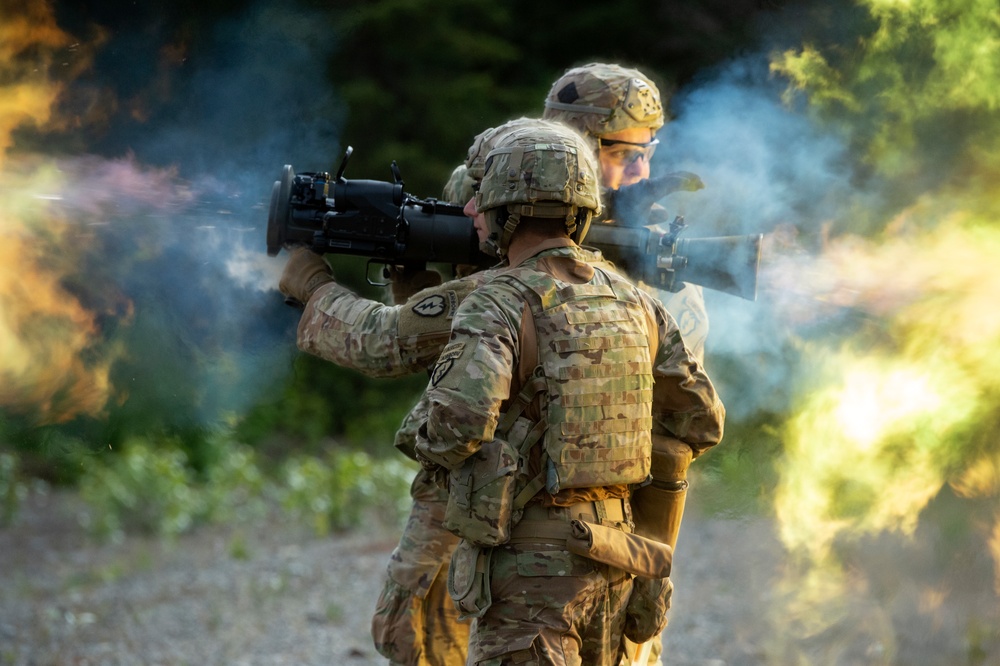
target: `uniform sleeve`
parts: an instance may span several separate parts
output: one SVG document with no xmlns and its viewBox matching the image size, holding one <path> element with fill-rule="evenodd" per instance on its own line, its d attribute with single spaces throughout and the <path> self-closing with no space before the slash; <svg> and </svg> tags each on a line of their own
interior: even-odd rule
<svg viewBox="0 0 1000 666">
<path fill-rule="evenodd" d="M 512 298 L 486 294 L 482 290 L 475 292 L 462 303 L 455 318 L 451 340 L 439 357 L 432 371 L 427 393 L 430 403 L 427 423 L 417 440 L 416 448 L 419 456 L 449 469 L 458 468 L 465 459 L 478 451 L 481 442 L 493 439 L 501 404 L 509 395 L 513 370 L 517 366 L 518 334 L 522 305 Z"/>
<path fill-rule="evenodd" d="M 652 413 L 654 434 L 670 435 L 688 444 L 696 457 L 722 440 L 725 410 L 710 379 L 696 356 L 687 345 L 674 319 L 658 302 L 644 294 L 647 305 L 655 310 L 659 336 L 658 347 L 653 370 L 654 380 Z"/>
<path fill-rule="evenodd" d="M 361 297 L 342 285 L 335 283 L 324 285 L 312 296 L 299 322 L 297 341 L 300 350 L 373 377 L 397 377 L 425 370 L 432 365 L 449 339 L 452 320 L 462 299 L 476 287 L 477 279 L 465 278 L 420 291 L 404 304 L 392 306 Z"/>
<path fill-rule="evenodd" d="M 640 283 L 641 287 L 661 302 L 667 311 L 674 319 L 686 344 L 702 364 L 704 364 L 705 345 L 709 331 L 709 320 L 702 287 L 688 283 L 678 292 L 665 291 Z"/>
</svg>

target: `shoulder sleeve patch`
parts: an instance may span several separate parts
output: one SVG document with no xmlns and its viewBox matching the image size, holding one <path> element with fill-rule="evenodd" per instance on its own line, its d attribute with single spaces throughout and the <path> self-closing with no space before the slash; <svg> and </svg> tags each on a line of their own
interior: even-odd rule
<svg viewBox="0 0 1000 666">
<path fill-rule="evenodd" d="M 403 336 L 436 334 L 441 333 L 450 333 L 451 325 L 451 320 L 458 307 L 460 299 L 454 290 L 445 290 L 423 296 L 412 303 L 408 302 L 400 307 L 399 316 L 399 334 Z"/>
<path fill-rule="evenodd" d="M 412 311 L 417 315 L 423 317 L 436 317 L 446 312 L 447 308 L 447 301 L 444 295 L 440 294 L 434 294 L 421 299 L 411 307 Z"/>
<path fill-rule="evenodd" d="M 453 342 L 446 345 L 439 356 L 439 360 L 454 360 L 460 357 L 464 348 L 466 343 L 463 340 L 458 342 Z"/>
<path fill-rule="evenodd" d="M 447 345 L 442 351 L 435 366 L 431 372 L 430 379 L 431 386 L 436 387 L 455 365 L 456 360 L 460 358 L 465 347 L 465 342 L 454 342 Z"/>
</svg>

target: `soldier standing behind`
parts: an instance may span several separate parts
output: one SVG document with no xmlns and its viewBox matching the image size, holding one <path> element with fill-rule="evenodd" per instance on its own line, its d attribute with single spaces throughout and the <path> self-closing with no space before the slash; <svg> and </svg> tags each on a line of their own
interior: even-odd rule
<svg viewBox="0 0 1000 666">
<path fill-rule="evenodd" d="M 659 142 L 655 136 L 666 120 L 659 91 L 655 83 L 640 71 L 613 64 L 592 63 L 567 70 L 551 87 L 545 101 L 544 118 L 566 123 L 583 134 L 597 151 L 600 162 L 602 187 L 613 190 L 650 178 L 650 160 Z M 676 547 L 688 489 L 687 472 L 692 456 L 688 447 L 672 438 L 657 438 L 654 442 L 653 485 L 638 491 L 633 503 L 638 519 L 640 533 L 644 528 L 644 518 L 652 514 L 659 527 L 658 536 L 672 547 Z M 678 292 L 664 291 L 639 282 L 639 286 L 657 298 L 677 322 L 686 344 L 703 364 L 709 324 L 702 288 L 688 283 Z M 662 650 L 661 638 L 656 636 L 649 647 L 649 664 L 659 663 Z M 650 218 L 638 224 L 654 225 L 665 211 L 657 206 L 651 212 Z"/>
<path fill-rule="evenodd" d="M 466 297 L 455 314 L 451 338 L 430 375 L 428 421 L 417 442 L 417 455 L 427 470 L 451 469 L 452 504 L 464 471 L 479 464 L 509 479 L 511 465 L 517 468 L 514 509 L 506 496 L 484 512 L 469 512 L 469 524 L 457 526 L 465 539 L 451 562 L 451 589 L 479 587 L 479 594 L 462 601 L 478 617 L 469 646 L 470 664 L 578 664 L 618 666 L 634 577 L 621 568 L 567 551 L 570 531 L 585 520 L 626 536 L 631 525 L 630 494 L 632 485 L 646 482 L 650 471 L 651 433 L 679 438 L 696 456 L 722 439 L 724 410 L 708 377 L 662 306 L 616 273 L 592 265 L 577 243 L 584 239 L 592 214 L 600 210 L 597 160 L 583 138 L 565 126 L 541 123 L 500 136 L 488 156 L 475 210 L 484 215 L 485 233 L 510 267 Z M 657 619 L 629 637 L 641 642 L 663 628 L 665 607 Z M 662 601 L 669 592 L 668 580 L 653 580 L 651 598 Z M 468 535 L 494 531 L 495 545 L 475 546 Z"/>
<path fill-rule="evenodd" d="M 650 178 L 650 161 L 659 143 L 655 136 L 666 120 L 659 91 L 655 83 L 640 71 L 613 64 L 593 63 L 570 69 L 554 82 L 546 98 L 543 118 L 565 123 L 582 133 L 597 152 L 600 162 L 602 187 L 612 191 Z M 701 286 L 687 284 L 677 293 L 655 289 L 639 284 L 660 300 L 676 320 L 688 346 L 703 360 L 709 324 Z M 662 209 L 655 207 L 649 219 L 639 223 L 651 225 L 662 221 Z"/>
</svg>

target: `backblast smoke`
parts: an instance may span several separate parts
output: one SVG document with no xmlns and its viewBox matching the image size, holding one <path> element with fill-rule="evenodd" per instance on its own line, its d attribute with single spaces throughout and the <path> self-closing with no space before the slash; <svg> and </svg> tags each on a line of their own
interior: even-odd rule
<svg viewBox="0 0 1000 666">
<path fill-rule="evenodd" d="M 995 3 L 867 0 L 858 4 L 866 19 L 827 28 L 826 50 L 779 35 L 768 56 L 743 58 L 707 75 L 673 101 L 677 119 L 665 128 L 664 151 L 670 167 L 699 173 L 707 189 L 671 197 L 689 222 L 716 225 L 704 234 L 766 232 L 758 304 L 710 295 L 709 370 L 722 359 L 745 370 L 719 380 L 731 420 L 762 418 L 782 444 L 773 506 L 789 559 L 785 583 L 769 604 L 775 636 L 767 641 L 768 663 L 850 663 L 859 658 L 875 663 L 924 663 L 945 657 L 963 630 L 982 651 L 981 621 L 995 626 L 1000 579 L 1000 450 L 995 434 L 1000 406 L 1000 317 L 992 303 L 999 292 L 1000 210 L 1000 11 Z M 907 653 L 895 642 L 893 619 L 920 622 L 931 649 Z M 866 546 L 892 535 L 899 558 L 893 570 L 865 568 Z M 936 558 L 939 568 L 932 573 L 905 564 L 907 555 Z M 848 642 L 837 647 L 835 636 L 846 631 L 869 648 L 860 658 Z M 964 535 L 949 545 L 927 541 L 941 528 Z M 972 548 L 993 564 L 970 566 L 960 553 Z M 923 600 L 912 614 L 895 605 L 907 597 Z M 1000 651 L 1000 634 L 991 633 L 986 653 Z M 950 502 L 961 502 L 962 512 L 941 512 Z M 864 602 L 877 610 L 879 621 L 860 609 Z M 820 13 L 835 25 L 836 11 Z"/>
<path fill-rule="evenodd" d="M 196 74 L 181 77 L 183 43 L 160 49 L 153 72 L 127 72 L 131 80 L 150 74 L 148 86 L 121 100 L 93 75 L 93 60 L 109 38 L 97 32 L 81 40 L 61 30 L 46 3 L 31 3 L 31 8 L 0 21 L 0 79 L 3 84 L 0 117 L 0 408 L 36 424 L 67 422 L 82 416 L 103 417 L 111 407 L 129 403 L 165 424 L 211 424 L 238 414 L 273 385 L 289 365 L 294 316 L 272 292 L 279 268 L 261 252 L 272 166 L 296 152 L 303 161 L 330 161 L 316 151 L 332 150 L 331 101 L 289 76 L 313 37 L 295 12 L 262 7 L 237 20 L 218 24 L 215 48 L 203 50 Z M 289 135 L 267 110 L 270 102 L 315 119 L 316 136 Z M 89 129 L 105 147 L 120 147 L 123 157 L 106 158 L 58 148 Z M 284 56 L 278 75 L 260 43 L 281 43 Z M 130 108 L 120 133 L 110 132 L 109 112 Z M 152 104 L 171 91 L 169 113 L 156 114 Z M 118 62 L 118 68 L 138 67 L 139 56 Z"/>
</svg>

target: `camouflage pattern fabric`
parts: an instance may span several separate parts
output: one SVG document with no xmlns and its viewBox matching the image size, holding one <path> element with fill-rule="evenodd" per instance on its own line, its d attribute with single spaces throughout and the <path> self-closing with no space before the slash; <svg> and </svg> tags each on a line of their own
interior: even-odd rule
<svg viewBox="0 0 1000 666">
<path fill-rule="evenodd" d="M 589 560 L 570 555 L 561 547 L 520 544 L 493 549 L 491 589 L 493 605 L 474 627 L 470 648 L 470 663 L 617 664 L 623 655 L 622 628 L 632 578 Z M 417 438 L 418 457 L 454 470 L 479 449 L 479 442 L 493 439 L 503 401 L 507 399 L 520 351 L 518 336 L 525 305 L 516 292 L 497 280 L 483 285 L 464 300 L 455 316 L 449 351 L 433 368 L 428 396 L 431 400 L 426 435 Z M 675 436 L 688 444 L 696 455 L 718 442 L 722 437 L 724 409 L 701 365 L 686 346 L 674 321 L 658 302 L 636 288 L 636 297 L 657 327 L 658 347 L 653 361 L 652 432 Z M 571 243 L 565 247 L 544 250 L 521 264 L 528 269 L 542 261 L 560 258 L 585 263 L 588 255 Z M 595 322 L 580 323 L 579 336 L 585 339 Z"/>
<path fill-rule="evenodd" d="M 530 304 L 539 349 L 549 351 L 537 360 L 547 377 L 545 396 L 548 425 L 542 440 L 549 463 L 546 482 L 547 491 L 554 495 L 562 488 L 582 488 L 641 483 L 649 476 L 650 435 L 651 367 L 651 322 L 640 303 L 637 288 L 615 273 L 597 269 L 586 283 L 567 282 L 550 275 L 560 269 L 545 259 L 501 273 L 489 286 L 499 298 Z M 508 285 L 513 293 L 502 293 L 499 282 Z"/>
<path fill-rule="evenodd" d="M 502 546 L 494 549 L 491 573 L 491 587 L 494 603 L 477 622 L 469 647 L 469 662 L 478 666 L 498 666 L 510 664 L 569 666 L 617 666 L 623 652 L 622 641 L 626 606 L 632 586 L 632 577 L 624 572 L 570 553 L 557 545 L 532 544 L 524 546 Z"/>
<path fill-rule="evenodd" d="M 447 493 L 425 472 L 420 470 L 411 485 L 412 508 L 400 541 L 390 557 L 387 580 L 377 603 L 371 630 L 377 651 L 392 664 L 412 666 L 446 666 L 465 662 L 469 637 L 469 622 L 459 621 L 457 611 L 446 590 L 447 563 L 459 539 L 441 526 Z"/>
<path fill-rule="evenodd" d="M 561 123 L 536 120 L 532 123 L 516 127 L 498 135 L 494 146 L 486 156 L 484 172 L 476 200 L 477 211 L 481 212 L 513 204 L 536 204 L 542 207 L 546 204 L 558 202 L 589 209 L 598 215 L 601 211 L 599 189 L 599 164 L 596 156 L 577 131 Z M 536 216 L 561 217 L 565 214 L 546 215 L 541 208 L 529 214 Z"/>
<path fill-rule="evenodd" d="M 475 193 L 474 189 L 475 181 L 469 174 L 465 164 L 461 164 L 454 169 L 442 191 L 442 200 L 458 205 L 463 205 L 474 197 Z"/>
<path fill-rule="evenodd" d="M 299 322 L 297 343 L 300 350 L 373 377 L 398 377 L 422 371 L 432 365 L 450 336 L 451 320 L 461 300 L 488 277 L 485 271 L 420 291 L 403 304 L 391 306 L 359 296 L 349 289 L 337 283 L 325 284 L 313 294 Z"/>
<path fill-rule="evenodd" d="M 566 71 L 552 86 L 546 98 L 543 118 L 563 122 L 583 132 L 596 150 L 597 137 L 627 129 L 647 127 L 654 132 L 664 125 L 664 112 L 659 91 L 655 83 L 638 70 L 605 63 L 591 63 Z"/>
<path fill-rule="evenodd" d="M 505 122 L 501 125 L 485 130 L 476 136 L 469 149 L 465 163 L 467 175 L 475 182 L 481 181 L 485 173 L 487 156 L 494 146 L 498 138 L 508 132 L 529 126 L 537 126 L 539 120 L 531 118 L 522 117 Z"/>
<path fill-rule="evenodd" d="M 709 321 L 702 288 L 698 285 L 686 284 L 680 292 L 673 292 L 657 289 L 640 282 L 639 286 L 659 300 L 674 318 L 685 343 L 699 361 L 704 364 L 705 346 L 709 330 Z"/>
<path fill-rule="evenodd" d="M 455 469 L 478 448 L 479 442 L 493 438 L 501 404 L 508 396 L 518 351 L 518 330 L 523 312 L 523 302 L 508 297 L 510 287 L 489 282 L 465 298 L 455 316 L 451 341 L 447 347 L 458 352 L 434 367 L 428 392 L 431 403 L 425 438 L 418 439 L 417 450 L 421 457 L 448 469 Z M 652 417 L 652 433 L 672 435 L 688 444 L 696 456 L 722 439 L 724 409 L 704 369 L 686 346 L 674 320 L 657 301 L 643 292 L 638 292 L 640 300 L 657 321 L 659 346 L 655 357 Z M 585 263 L 588 256 L 572 243 L 567 247 L 547 250 L 529 259 L 526 265 L 548 257 L 567 257 Z"/>
<path fill-rule="evenodd" d="M 447 495 L 421 470 L 411 485 L 412 508 L 399 544 L 389 560 L 386 583 L 378 601 L 370 630 L 377 650 L 395 666 L 442 666 L 465 663 L 469 630 L 467 622 L 461 622 L 446 589 L 446 567 L 458 539 L 441 526 Z M 451 320 L 462 298 L 490 276 L 486 271 L 421 291 L 404 304 L 390 306 L 358 296 L 344 286 L 332 282 L 320 288 L 306 306 L 297 331 L 299 349 L 371 376 L 399 376 L 425 370 L 434 362 L 450 336 Z M 412 409 L 397 432 L 395 445 L 412 459 L 416 430 L 424 419 L 428 402 L 422 400 Z"/>
</svg>

